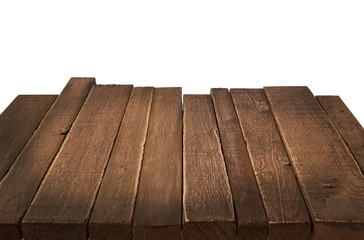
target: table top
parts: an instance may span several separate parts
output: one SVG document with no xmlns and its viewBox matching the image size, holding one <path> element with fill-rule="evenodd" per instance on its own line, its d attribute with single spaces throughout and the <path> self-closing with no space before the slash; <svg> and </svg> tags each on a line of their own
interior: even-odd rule
<svg viewBox="0 0 364 240">
<path fill-rule="evenodd" d="M 134 87 L 130 85 L 97 85 L 94 78 L 72 78 L 59 95 L 19 95 L 0 116 L 0 239 L 226 239 L 364 239 L 364 129 L 338 96 L 316 96 L 306 87 L 266 87 L 262 89 L 211 89 L 211 94 L 182 96 L 182 88 Z"/>
</svg>

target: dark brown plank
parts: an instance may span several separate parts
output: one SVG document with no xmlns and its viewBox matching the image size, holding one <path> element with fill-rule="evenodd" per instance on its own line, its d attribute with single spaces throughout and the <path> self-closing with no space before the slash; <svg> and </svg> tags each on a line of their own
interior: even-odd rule
<svg viewBox="0 0 364 240">
<path fill-rule="evenodd" d="M 134 216 L 133 231 L 133 240 L 146 239 L 180 239 L 181 231 L 182 167 L 182 92 L 181 88 L 156 88 L 154 92 L 146 142 L 136 203 Z"/>
<path fill-rule="evenodd" d="M 211 98 L 209 95 L 184 95 L 184 113 L 183 122 L 184 126 L 183 149 L 183 229 L 182 235 L 184 239 L 236 239 L 236 226 L 233 206 L 233 202 L 224 160 L 220 144 L 220 139 Z"/>
<path fill-rule="evenodd" d="M 22 231 L 24 239 L 88 239 L 87 223 L 107 162 L 131 92 L 132 86 L 128 85 L 124 86 L 103 86 L 97 85 L 91 91 L 75 121 L 62 147 L 54 160 L 41 185 L 22 222 Z"/>
<path fill-rule="evenodd" d="M 152 100 L 153 94 L 153 88 L 133 88 L 128 105 L 125 112 L 110 158 L 92 213 L 89 224 L 89 239 L 93 240 L 96 239 L 131 239 L 132 219 L 139 181 L 139 177 L 142 161 Z"/>
<path fill-rule="evenodd" d="M 364 239 L 364 177 L 350 152 L 343 142 L 341 137 L 328 117 L 307 87 L 270 87 L 265 89 L 272 111 L 297 177 L 313 220 L 313 228 L 312 239 Z"/>
<path fill-rule="evenodd" d="M 59 96 L 42 121 L 5 176 L 0 183 L 0 239 L 21 239 L 20 228 L 20 222 L 32 200 L 48 168 L 63 142 L 66 133 L 72 124 L 90 90 L 95 83 L 94 79 L 84 79 L 72 78 Z"/>
<path fill-rule="evenodd" d="M 265 211 L 250 160 L 248 154 L 244 140 L 235 111 L 233 103 L 228 89 L 212 89 L 211 94 L 213 101 L 222 145 L 223 153 L 225 160 L 234 202 L 238 229 L 237 228 L 238 239 L 267 239 L 268 231 L 268 223 Z"/>
<path fill-rule="evenodd" d="M 1 180 L 25 145 L 34 132 L 45 115 L 57 97 L 56 95 L 19 95 L 14 100 L 5 110 L 0 116 L 0 180 Z"/>
<path fill-rule="evenodd" d="M 363 173 L 364 171 L 364 130 L 358 121 L 344 103 L 339 96 L 316 96 L 317 99 L 325 111 L 348 146 L 354 156 Z"/>
<path fill-rule="evenodd" d="M 311 234 L 311 223 L 309 215 L 292 167 L 272 115 L 266 98 L 262 89 L 232 89 L 231 93 L 239 119 L 241 128 L 247 145 L 249 154 L 257 180 L 269 221 L 269 239 L 309 239 Z"/>
</svg>

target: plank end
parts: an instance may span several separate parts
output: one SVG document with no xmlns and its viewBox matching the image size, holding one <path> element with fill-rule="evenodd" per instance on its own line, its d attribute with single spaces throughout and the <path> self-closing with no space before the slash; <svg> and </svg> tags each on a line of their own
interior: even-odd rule
<svg viewBox="0 0 364 240">
<path fill-rule="evenodd" d="M 128 240 L 132 239 L 131 225 L 116 223 L 115 224 L 111 223 L 91 223 L 90 221 L 89 226 L 89 240 L 113 239 Z"/>
<path fill-rule="evenodd" d="M 0 239 L 18 240 L 22 239 L 21 232 L 19 225 L 15 224 L 5 223 L 0 223 Z"/>
<path fill-rule="evenodd" d="M 92 83 L 94 86 L 96 83 L 96 79 L 93 77 L 71 77 L 69 81 L 69 82 L 73 82 L 80 81 L 78 82 L 84 81 Z"/>
<path fill-rule="evenodd" d="M 328 98 L 339 99 L 341 98 L 337 95 L 316 95 L 316 98 L 319 99 L 327 99 Z"/>
<path fill-rule="evenodd" d="M 97 84 L 95 78 L 89 77 L 71 77 L 66 86 L 66 88 L 72 86 L 72 85 L 79 86 L 88 86 L 89 90 L 90 89 Z"/>
<path fill-rule="evenodd" d="M 268 238 L 268 223 L 264 222 L 255 222 L 257 223 L 253 223 L 241 225 L 238 226 L 237 239 L 240 240 L 261 240 L 265 239 L 264 240 Z"/>
<path fill-rule="evenodd" d="M 180 240 L 181 238 L 181 227 L 176 225 L 177 226 L 163 226 L 143 227 L 133 227 L 133 240 L 146 240 L 144 239 L 153 240 L 157 240 L 161 239 L 170 240 Z"/>
<path fill-rule="evenodd" d="M 263 88 L 264 90 L 273 89 L 278 89 L 276 90 L 283 89 L 309 89 L 308 86 L 264 86 Z"/>
<path fill-rule="evenodd" d="M 309 222 L 297 222 L 295 223 L 277 223 L 270 224 L 269 229 L 269 239 L 275 240 L 284 239 L 290 239 L 305 240 L 310 239 L 311 233 L 311 223 Z"/>
<path fill-rule="evenodd" d="M 210 90 L 210 94 L 216 93 L 220 93 L 218 92 L 223 93 L 229 92 L 228 88 L 211 88 Z"/>
<path fill-rule="evenodd" d="M 229 222 L 185 222 L 183 226 L 182 237 L 183 240 L 200 240 L 219 239 L 230 240 L 236 239 L 236 226 L 235 222 Z"/>
<path fill-rule="evenodd" d="M 23 239 L 32 239 L 47 240 L 60 239 L 79 240 L 83 239 L 87 240 L 88 236 L 87 231 L 87 225 L 84 223 L 76 224 L 78 223 L 39 223 L 23 222 L 21 227 Z"/>
<path fill-rule="evenodd" d="M 313 227 L 313 229 L 311 239 L 314 240 L 326 240 L 347 239 L 364 239 L 364 223 L 362 222 L 316 222 Z"/>
</svg>

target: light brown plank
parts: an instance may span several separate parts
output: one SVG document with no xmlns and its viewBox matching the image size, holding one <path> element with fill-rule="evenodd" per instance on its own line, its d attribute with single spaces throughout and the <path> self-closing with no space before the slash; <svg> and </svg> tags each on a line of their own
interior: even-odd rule
<svg viewBox="0 0 364 240">
<path fill-rule="evenodd" d="M 225 160 L 235 208 L 238 229 L 237 230 L 238 239 L 267 239 L 268 235 L 268 223 L 265 211 L 250 160 L 248 154 L 237 116 L 235 112 L 234 106 L 228 89 L 212 89 L 211 94 L 213 101 L 222 145 L 223 153 Z"/>
<path fill-rule="evenodd" d="M 364 178 L 357 164 L 332 123 L 307 87 L 270 87 L 265 89 L 272 111 L 297 177 L 313 220 L 313 228 L 312 239 L 364 239 Z"/>
<path fill-rule="evenodd" d="M 72 124 L 90 90 L 95 83 L 94 79 L 86 78 L 82 79 L 72 78 L 66 86 L 46 115 L 33 135 L 21 152 L 5 176 L 0 183 L 0 239 L 21 239 L 20 228 L 20 222 L 33 198 L 48 168 L 63 142 L 65 135 Z"/>
<path fill-rule="evenodd" d="M 354 156 L 363 173 L 364 171 L 364 130 L 363 128 L 339 96 L 316 96 L 317 99 L 333 123 L 345 142 L 348 146 Z"/>
<path fill-rule="evenodd" d="M 292 167 L 277 128 L 264 93 L 262 89 L 232 89 L 231 93 L 239 119 L 241 128 L 247 145 L 249 154 L 258 183 L 269 221 L 269 239 L 309 239 L 311 234 L 311 223 L 309 215 Z"/>
<path fill-rule="evenodd" d="M 181 229 L 181 209 L 182 187 L 182 92 L 181 88 L 156 88 L 154 92 L 146 142 L 136 203 L 134 216 L 133 229 L 133 240 L 146 239 L 180 239 Z"/>
<path fill-rule="evenodd" d="M 57 97 L 56 95 L 19 95 L 14 100 L 5 110 L 0 116 L 0 180 L 2 179 L 25 145 L 34 132 L 45 115 Z"/>
<path fill-rule="evenodd" d="M 236 226 L 233 206 L 233 202 L 224 160 L 220 144 L 220 139 L 211 98 L 209 95 L 184 95 L 184 113 L 183 122 L 184 126 L 183 149 L 183 231 L 182 233 L 183 239 L 236 239 Z"/>
<path fill-rule="evenodd" d="M 133 88 L 128 105 L 125 112 L 110 158 L 92 213 L 89 224 L 89 239 L 93 240 L 96 239 L 131 239 L 132 235 L 132 219 L 139 181 L 139 177 L 142 161 L 152 100 L 153 94 L 153 88 Z"/>
<path fill-rule="evenodd" d="M 96 85 L 91 91 L 73 125 L 62 147 L 54 160 L 28 210 L 22 222 L 22 231 L 24 239 L 87 239 L 87 224 L 96 195 L 99 188 L 112 147 L 131 92 L 132 86 L 128 85 L 122 86 L 118 85 L 106 86 Z"/>
</svg>

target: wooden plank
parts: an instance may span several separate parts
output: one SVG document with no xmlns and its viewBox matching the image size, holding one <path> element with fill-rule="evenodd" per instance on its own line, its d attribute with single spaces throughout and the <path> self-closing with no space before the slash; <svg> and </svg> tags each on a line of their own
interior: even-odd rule
<svg viewBox="0 0 364 240">
<path fill-rule="evenodd" d="M 269 221 L 269 239 L 309 239 L 311 234 L 311 223 L 309 215 L 292 167 L 272 115 L 266 98 L 262 89 L 232 89 L 231 93 L 243 133 L 248 149 L 249 154 L 257 180 Z"/>
<path fill-rule="evenodd" d="M 97 85 L 91 91 L 75 121 L 62 147 L 54 160 L 26 214 L 22 222 L 22 231 L 24 239 L 88 239 L 87 223 L 109 156 L 128 101 L 132 86 L 128 85 L 124 86 L 103 86 Z"/>
<path fill-rule="evenodd" d="M 363 128 L 339 96 L 316 96 L 317 99 L 333 123 L 345 142 L 348 146 L 354 156 L 363 173 L 364 171 L 364 130 Z"/>
<path fill-rule="evenodd" d="M 307 87 L 270 87 L 265 89 L 272 111 L 297 177 L 313 220 L 313 228 L 312 239 L 364 239 L 364 178 L 357 164 L 332 123 Z"/>
<path fill-rule="evenodd" d="M 139 175 L 141 167 L 147 131 L 149 117 L 153 94 L 153 88 L 133 88 L 129 102 L 124 115 L 110 158 L 92 213 L 89 224 L 89 239 L 131 239 L 132 219 L 139 181 Z"/>
<path fill-rule="evenodd" d="M 90 90 L 95 83 L 95 79 L 80 79 L 72 78 L 68 83 L 42 121 L 5 176 L 0 183 L 0 239 L 21 239 L 20 228 L 20 222 L 33 198 L 48 168 L 63 142 L 67 132 L 79 111 Z"/>
<path fill-rule="evenodd" d="M 183 230 L 182 235 L 183 239 L 235 239 L 236 235 L 236 226 L 234 214 L 233 202 L 224 160 L 220 144 L 219 134 L 211 98 L 209 95 L 184 95 L 184 110 L 183 165 Z"/>
<path fill-rule="evenodd" d="M 222 147 L 232 192 L 238 227 L 237 231 L 238 239 L 267 239 L 268 235 L 268 223 L 267 218 L 250 160 L 248 154 L 244 140 L 235 111 L 233 103 L 228 89 L 211 89 L 211 95 L 213 100 L 221 141 Z"/>
<path fill-rule="evenodd" d="M 0 116 L 0 180 L 2 179 L 25 145 L 34 132 L 49 109 L 57 97 L 57 95 L 19 95 L 14 100 L 5 110 Z"/>
<path fill-rule="evenodd" d="M 146 142 L 138 192 L 134 214 L 133 231 L 133 240 L 146 239 L 180 239 L 181 231 L 181 214 L 182 182 L 182 92 L 181 88 L 155 88 L 154 93 Z"/>
</svg>

